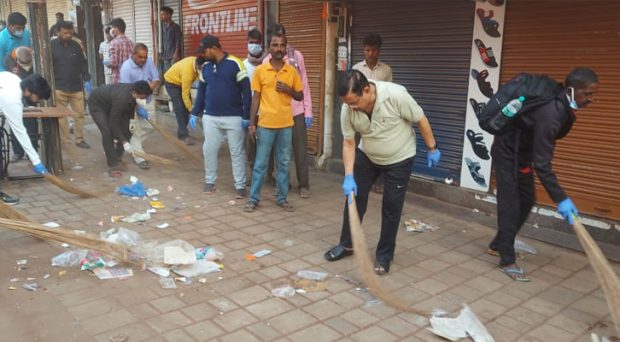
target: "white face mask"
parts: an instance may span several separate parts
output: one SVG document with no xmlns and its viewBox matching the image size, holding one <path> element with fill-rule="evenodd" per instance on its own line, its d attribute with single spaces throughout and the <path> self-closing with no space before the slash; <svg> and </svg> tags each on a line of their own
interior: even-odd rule
<svg viewBox="0 0 620 342">
<path fill-rule="evenodd" d="M 574 88 L 572 87 L 568 87 L 569 92 L 570 90 L 570 95 L 568 95 L 569 105 L 573 110 L 578 110 L 580 109 L 577 103 L 574 98 Z"/>
<path fill-rule="evenodd" d="M 146 99 L 136 99 L 136 104 L 141 107 L 146 109 L 147 103 Z"/>
<path fill-rule="evenodd" d="M 255 56 L 259 56 L 262 52 L 262 46 L 259 44 L 252 43 L 248 43 L 248 51 L 251 55 Z"/>
</svg>

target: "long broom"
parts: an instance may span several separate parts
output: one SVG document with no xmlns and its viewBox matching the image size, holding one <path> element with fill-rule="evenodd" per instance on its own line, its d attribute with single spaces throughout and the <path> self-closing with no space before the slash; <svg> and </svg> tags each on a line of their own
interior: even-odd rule
<svg viewBox="0 0 620 342">
<path fill-rule="evenodd" d="M 175 161 L 162 157 L 158 156 L 144 152 L 138 151 L 134 151 L 133 154 L 146 160 L 153 163 L 161 165 L 170 166 L 175 165 Z"/>
<path fill-rule="evenodd" d="M 82 190 L 62 180 L 56 176 L 47 173 L 43 175 L 46 180 L 55 185 L 61 189 L 67 192 L 78 195 L 81 198 L 90 198 L 97 197 L 95 194 Z"/>
<path fill-rule="evenodd" d="M 34 222 L 29 218 L 25 215 L 16 209 L 6 204 L 2 201 L 0 201 L 0 217 L 3 218 L 28 222 Z"/>
<path fill-rule="evenodd" d="M 147 120 L 159 134 L 169 142 L 179 151 L 189 158 L 193 162 L 198 166 L 202 168 L 204 164 L 201 158 L 193 153 L 190 149 L 186 147 L 184 143 L 175 137 L 158 124 L 148 118 Z"/>
<path fill-rule="evenodd" d="M 137 263 L 131 259 L 129 250 L 123 246 L 107 242 L 102 240 L 96 235 L 87 233 L 76 233 L 75 231 L 63 228 L 57 228 L 51 229 L 34 222 L 29 222 L 0 218 L 0 226 L 48 241 L 51 241 L 70 244 L 70 245 L 97 251 L 105 255 L 127 263 Z"/>
<path fill-rule="evenodd" d="M 372 271 L 373 267 L 373 263 L 368 252 L 367 246 L 363 232 L 361 228 L 361 224 L 356 206 L 355 198 L 352 192 L 348 206 L 350 228 L 354 252 L 354 257 L 357 263 L 363 280 L 371 293 L 386 304 L 401 311 L 424 316 L 431 316 L 432 312 L 415 308 L 408 306 L 383 288 L 380 283 L 378 278 Z"/>
<path fill-rule="evenodd" d="M 595 273 L 600 283 L 606 298 L 617 333 L 620 333 L 620 280 L 601 250 L 587 231 L 581 222 L 575 217 L 573 227 L 577 237 L 584 250 Z"/>
</svg>

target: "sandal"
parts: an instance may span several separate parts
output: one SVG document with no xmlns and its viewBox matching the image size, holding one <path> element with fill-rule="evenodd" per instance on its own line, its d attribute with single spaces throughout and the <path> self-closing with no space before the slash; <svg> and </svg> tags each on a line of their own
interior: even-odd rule
<svg viewBox="0 0 620 342">
<path fill-rule="evenodd" d="M 291 204 L 286 201 L 282 201 L 284 202 L 278 203 L 278 206 L 288 212 L 292 212 L 295 211 L 295 207 Z"/>
<path fill-rule="evenodd" d="M 375 261 L 374 270 L 375 274 L 381 276 L 386 274 L 389 273 L 390 267 L 390 262 L 383 262 Z"/>
<path fill-rule="evenodd" d="M 255 211 L 257 206 L 257 203 L 253 202 L 248 202 L 244 208 L 244 212 L 246 212 L 251 213 Z"/>
<path fill-rule="evenodd" d="M 500 271 L 509 276 L 512 280 L 520 282 L 527 282 L 531 281 L 527 277 L 522 267 L 519 267 L 515 265 L 515 267 L 501 267 L 500 265 Z"/>
<path fill-rule="evenodd" d="M 148 161 L 143 161 L 139 163 L 138 162 L 138 167 L 141 169 L 145 170 L 150 168 L 150 163 L 149 165 Z"/>
<path fill-rule="evenodd" d="M 332 248 L 324 254 L 325 259 L 331 262 L 336 261 L 353 254 L 353 250 L 352 249 L 348 249 L 341 245 L 338 245 Z"/>
</svg>

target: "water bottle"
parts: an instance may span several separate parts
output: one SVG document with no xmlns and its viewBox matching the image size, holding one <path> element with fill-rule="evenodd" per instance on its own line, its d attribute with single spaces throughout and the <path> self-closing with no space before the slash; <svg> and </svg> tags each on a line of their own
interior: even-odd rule
<svg viewBox="0 0 620 342">
<path fill-rule="evenodd" d="M 502 131 L 513 119 L 516 115 L 521 109 L 525 100 L 525 96 L 520 96 L 519 98 L 511 100 L 501 111 L 501 114 L 497 115 L 489 122 L 489 126 L 494 130 L 498 131 Z"/>
</svg>

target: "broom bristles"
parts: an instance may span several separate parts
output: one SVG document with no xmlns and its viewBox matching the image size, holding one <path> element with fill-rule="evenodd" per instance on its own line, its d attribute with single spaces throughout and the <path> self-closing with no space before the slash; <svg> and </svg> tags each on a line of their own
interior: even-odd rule
<svg viewBox="0 0 620 342">
<path fill-rule="evenodd" d="M 95 194 L 82 190 L 70 184 L 65 182 L 59 178 L 53 175 L 49 174 L 44 174 L 44 178 L 53 184 L 65 191 L 71 193 L 78 195 L 81 198 L 90 198 L 97 197 Z"/>
<path fill-rule="evenodd" d="M 162 157 L 158 156 L 144 152 L 138 151 L 134 151 L 133 153 L 137 156 L 142 158 L 148 161 L 152 162 L 156 164 L 169 166 L 174 165 L 175 165 L 175 161 Z"/>
<path fill-rule="evenodd" d="M 22 221 L 29 222 L 33 222 L 32 220 L 22 213 L 16 209 L 13 208 L 6 204 L 2 201 L 0 201 L 0 214 L 1 218 L 3 218 Z"/>
<path fill-rule="evenodd" d="M 193 153 L 184 143 L 168 132 L 162 127 L 158 124 L 151 120 L 148 120 L 149 122 L 159 134 L 169 142 L 179 151 L 189 158 L 193 162 L 198 166 L 203 167 L 203 163 L 202 159 Z"/>
<path fill-rule="evenodd" d="M 72 230 L 64 228 L 57 228 L 51 229 L 34 222 L 27 222 L 0 218 L 0 227 L 6 228 L 48 241 L 52 241 L 61 243 L 65 243 L 86 249 L 97 251 L 105 255 L 127 263 L 136 263 L 131 260 L 129 251 L 126 247 L 101 240 L 98 236 L 89 233 L 79 234 Z"/>
<path fill-rule="evenodd" d="M 407 305 L 387 291 L 382 287 L 377 277 L 373 272 L 373 263 L 368 252 L 367 246 L 363 232 L 361 228 L 361 224 L 356 206 L 356 202 L 352 193 L 351 196 L 351 201 L 348 205 L 349 218 L 350 228 L 354 252 L 353 254 L 364 282 L 371 293 L 386 304 L 397 309 L 402 311 L 424 316 L 431 316 L 432 313 L 429 311 L 418 309 Z"/>
<path fill-rule="evenodd" d="M 600 283 L 602 289 L 605 295 L 612 319 L 618 333 L 620 333 L 620 280 L 601 250 L 582 224 L 575 218 L 573 226 L 577 237 L 584 250 L 595 273 Z"/>
</svg>

